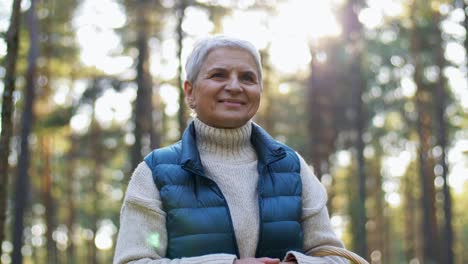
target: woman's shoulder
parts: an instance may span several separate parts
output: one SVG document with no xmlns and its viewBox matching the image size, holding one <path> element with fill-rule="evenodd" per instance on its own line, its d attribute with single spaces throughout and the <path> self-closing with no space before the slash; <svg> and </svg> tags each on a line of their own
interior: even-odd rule
<svg viewBox="0 0 468 264">
<path fill-rule="evenodd" d="M 313 210 L 310 212 L 316 212 L 320 210 L 326 205 L 327 197 L 327 193 L 325 188 L 318 178 L 315 174 L 312 167 L 310 166 L 300 154 L 296 152 L 296 154 L 300 160 L 301 172 L 301 177 L 303 189 L 303 199 L 304 207 Z"/>
<path fill-rule="evenodd" d="M 179 141 L 175 143 L 168 146 L 155 149 L 150 152 L 144 159 L 144 160 L 150 168 L 151 167 L 156 164 L 164 164 L 173 163 L 179 160 L 181 151 L 181 145 L 182 145 L 181 141 Z"/>
<path fill-rule="evenodd" d="M 127 195 L 136 196 L 146 195 L 146 194 L 155 192 L 155 188 L 151 169 L 148 166 L 145 162 L 141 162 L 135 169 L 132 174 L 127 188 Z"/>
</svg>

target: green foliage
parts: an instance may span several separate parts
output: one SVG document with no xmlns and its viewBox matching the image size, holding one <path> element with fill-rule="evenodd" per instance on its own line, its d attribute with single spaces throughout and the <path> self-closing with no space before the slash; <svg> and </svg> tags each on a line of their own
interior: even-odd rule
<svg viewBox="0 0 468 264">
<path fill-rule="evenodd" d="M 69 121 L 73 115 L 74 110 L 73 107 L 67 106 L 69 107 L 58 107 L 56 108 L 44 118 L 41 118 L 37 123 L 38 128 L 47 130 L 57 128 L 61 128 L 67 126 L 69 123 Z"/>
</svg>

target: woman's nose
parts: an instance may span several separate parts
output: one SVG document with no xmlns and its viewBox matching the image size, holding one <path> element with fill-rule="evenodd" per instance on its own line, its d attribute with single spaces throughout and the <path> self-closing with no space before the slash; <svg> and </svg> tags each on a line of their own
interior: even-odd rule
<svg viewBox="0 0 468 264">
<path fill-rule="evenodd" d="M 230 92 L 240 92 L 242 88 L 241 87 L 239 80 L 238 81 L 237 77 L 231 77 L 228 83 L 226 84 L 225 89 Z"/>
</svg>

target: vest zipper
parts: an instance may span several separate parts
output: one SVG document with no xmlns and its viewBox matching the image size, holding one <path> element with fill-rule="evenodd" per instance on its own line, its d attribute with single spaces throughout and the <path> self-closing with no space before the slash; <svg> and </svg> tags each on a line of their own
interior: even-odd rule
<svg viewBox="0 0 468 264">
<path fill-rule="evenodd" d="M 204 176 L 201 176 L 207 178 L 216 188 L 215 192 L 219 191 L 219 193 L 221 196 L 227 209 L 228 213 L 228 217 L 229 221 L 233 234 L 234 238 L 234 242 L 235 250 L 237 258 L 241 259 L 240 258 L 240 256 L 237 241 L 235 230 L 233 224 L 229 206 L 225 197 L 221 190 L 214 181 Z"/>
<path fill-rule="evenodd" d="M 224 202 L 224 204 L 227 209 L 228 215 L 228 219 L 231 227 L 232 233 L 234 237 L 234 241 L 235 251 L 237 258 L 240 258 L 236 235 L 235 232 L 230 211 L 229 206 L 226 199 L 221 190 L 215 182 L 207 177 L 196 171 L 190 168 L 185 168 L 194 174 L 200 177 L 202 177 L 208 180 L 211 184 L 210 185 L 210 189 L 212 186 L 216 187 L 215 192 L 220 194 Z"/>
<path fill-rule="evenodd" d="M 262 200 L 263 190 L 263 184 L 262 173 L 261 175 L 259 171 L 259 178 L 258 193 L 259 213 L 259 226 L 260 224 L 259 231 L 259 237 L 256 250 L 255 257 L 259 258 L 260 257 L 269 257 L 267 256 L 260 256 L 259 254 L 261 249 L 260 245 L 264 244 L 263 243 L 263 213 L 262 215 L 263 208 L 262 204 L 263 198 Z M 266 165 L 266 168 L 270 177 L 271 177 L 271 169 L 269 165 Z"/>
</svg>

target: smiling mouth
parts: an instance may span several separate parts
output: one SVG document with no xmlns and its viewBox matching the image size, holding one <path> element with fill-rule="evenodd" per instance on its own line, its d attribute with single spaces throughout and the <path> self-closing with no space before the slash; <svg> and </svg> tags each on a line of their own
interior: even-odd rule
<svg viewBox="0 0 468 264">
<path fill-rule="evenodd" d="M 237 105 L 245 105 L 245 103 L 241 101 L 235 100 L 220 100 L 217 102 L 223 103 Z"/>
</svg>

